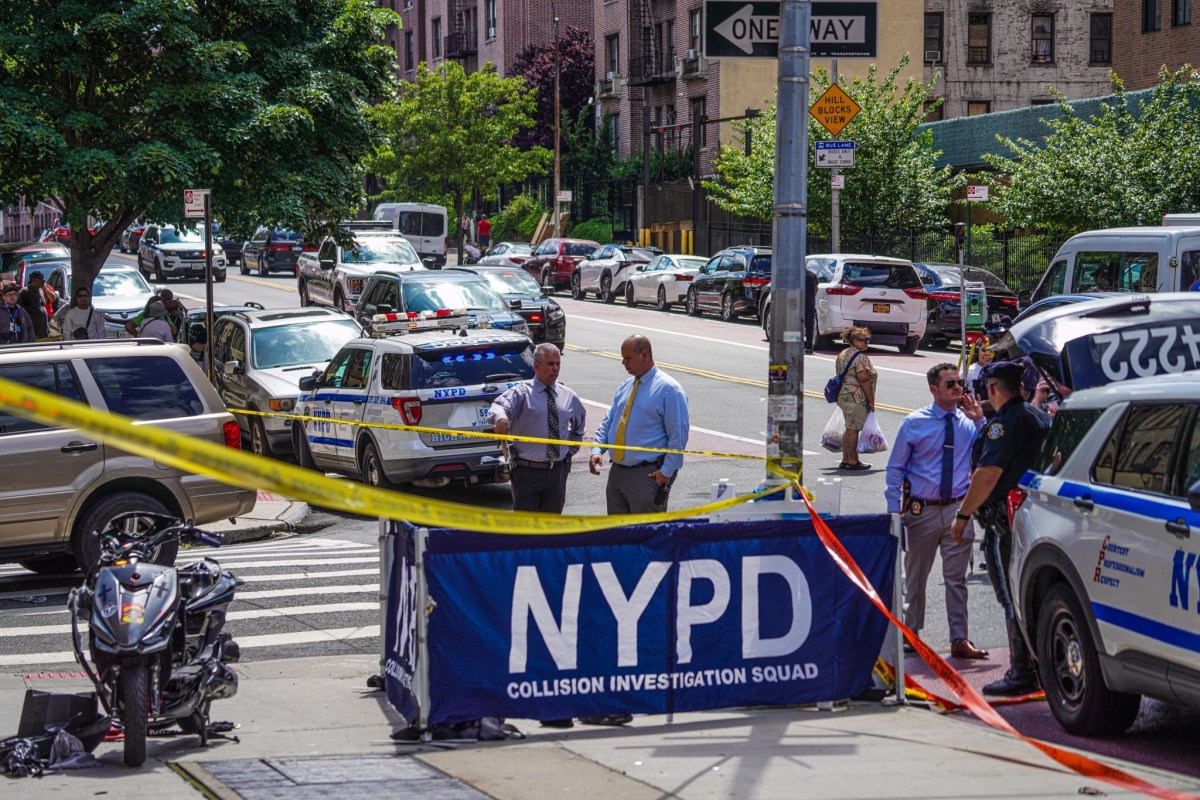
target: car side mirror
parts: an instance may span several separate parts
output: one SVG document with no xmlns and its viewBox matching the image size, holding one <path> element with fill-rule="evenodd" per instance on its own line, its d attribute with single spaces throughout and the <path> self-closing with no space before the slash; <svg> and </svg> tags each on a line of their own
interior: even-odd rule
<svg viewBox="0 0 1200 800">
<path fill-rule="evenodd" d="M 522 307 L 522 301 L 518 299 L 514 299 L 509 301 L 509 305 L 512 310 L 520 310 Z"/>
<path fill-rule="evenodd" d="M 393 313 L 394 309 L 388 304 L 382 304 L 377 306 L 374 313 L 379 314 L 386 314 Z"/>
<path fill-rule="evenodd" d="M 334 259 L 326 258 L 319 260 L 319 264 L 321 269 L 325 270 L 329 270 L 334 269 L 335 263 Z"/>
<path fill-rule="evenodd" d="M 240 362 L 236 360 L 232 360 L 223 363 L 223 371 L 225 375 L 233 375 L 243 372 L 242 366 Z"/>
<path fill-rule="evenodd" d="M 1021 289 L 1017 294 L 1018 306 L 1024 306 L 1026 305 L 1031 301 L 1032 291 L 1028 289 Z"/>
<path fill-rule="evenodd" d="M 1200 481 L 1198 481 L 1189 488 L 1187 497 L 1190 506 L 1193 511 L 1200 512 Z"/>
<path fill-rule="evenodd" d="M 320 373 L 316 371 L 313 375 L 306 377 L 300 379 L 298 386 L 300 390 L 306 392 L 315 391 L 320 385 Z"/>
<path fill-rule="evenodd" d="M 551 292 L 551 288 L 546 286 L 541 286 L 540 291 L 541 297 L 545 298 L 550 296 Z"/>
</svg>

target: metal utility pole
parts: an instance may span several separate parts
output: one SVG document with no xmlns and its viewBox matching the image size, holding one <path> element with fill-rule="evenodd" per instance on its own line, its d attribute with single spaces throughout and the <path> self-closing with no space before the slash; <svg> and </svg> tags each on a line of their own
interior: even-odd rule
<svg viewBox="0 0 1200 800">
<path fill-rule="evenodd" d="M 840 168 L 834 167 L 831 173 L 831 225 L 832 253 L 840 253 L 840 191 L 837 187 L 837 179 L 840 174 Z M 838 85 L 838 59 L 831 59 L 831 85 Z"/>
<path fill-rule="evenodd" d="M 206 307 L 205 322 L 209 343 L 206 347 L 208 353 L 207 366 L 207 373 L 210 384 L 213 379 L 212 336 L 214 329 L 214 293 L 212 267 L 213 246 L 212 241 L 212 221 L 211 194 L 207 192 L 204 196 L 205 261 Z M 181 341 L 188 341 L 188 335 L 191 331 L 181 331 Z"/>
<path fill-rule="evenodd" d="M 559 201 L 561 174 L 561 145 L 560 141 L 561 129 L 560 106 L 560 48 L 559 27 L 560 23 L 553 0 L 552 7 L 554 35 L 554 173 L 553 236 L 557 238 L 561 235 L 560 226 L 560 210 Z"/>
<path fill-rule="evenodd" d="M 774 257 L 775 309 L 770 346 L 768 413 L 769 417 L 768 457 L 776 460 L 782 468 L 802 474 L 803 402 L 804 281 L 807 231 L 808 117 L 810 62 L 809 35 L 812 0 L 781 0 L 780 13 L 776 136 L 777 142 L 774 193 Z M 768 473 L 767 480 L 778 480 Z"/>
</svg>

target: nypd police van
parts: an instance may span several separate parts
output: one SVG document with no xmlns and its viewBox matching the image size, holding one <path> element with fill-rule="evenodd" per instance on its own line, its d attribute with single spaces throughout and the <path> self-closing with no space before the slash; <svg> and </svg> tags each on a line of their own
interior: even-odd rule
<svg viewBox="0 0 1200 800">
<path fill-rule="evenodd" d="M 1007 498 L 1014 536 L 1011 584 L 1018 619 L 1037 657 L 1039 676 L 1053 713 L 1067 731 L 1087 736 L 1125 731 L 1137 717 L 1142 694 L 1194 710 L 1200 705 L 1200 373 L 1179 373 L 1124 381 L 1075 392 L 1058 411 L 1038 463 Z"/>
<path fill-rule="evenodd" d="M 407 481 L 422 487 L 441 487 L 460 479 L 470 484 L 508 481 L 508 464 L 497 441 L 460 435 L 459 431 L 484 432 L 492 430 L 487 415 L 492 400 L 509 387 L 533 377 L 533 342 L 525 335 L 495 329 L 467 330 L 468 318 L 448 311 L 375 315 L 373 322 L 374 336 L 349 341 L 332 359 L 324 371 L 302 380 L 295 413 L 309 418 L 293 428 L 294 451 L 301 466 L 355 476 L 372 486 L 388 488 Z M 439 429 L 414 431 L 376 427 L 371 423 Z"/>
</svg>

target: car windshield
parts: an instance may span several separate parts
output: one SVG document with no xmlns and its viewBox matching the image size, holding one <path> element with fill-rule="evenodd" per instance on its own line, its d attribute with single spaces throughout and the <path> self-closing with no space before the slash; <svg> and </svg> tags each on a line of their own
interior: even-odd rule
<svg viewBox="0 0 1200 800">
<path fill-rule="evenodd" d="M 541 286 L 525 271 L 512 270 L 510 271 L 487 271 L 482 274 L 492 288 L 501 293 L 537 295 L 541 294 Z"/>
<path fill-rule="evenodd" d="M 901 289 L 916 288 L 922 285 L 914 268 L 903 265 L 892 265 L 873 263 L 848 263 L 844 265 L 843 283 L 863 287 Z"/>
<path fill-rule="evenodd" d="M 476 310 L 505 310 L 504 301 L 485 281 L 469 282 L 448 281 L 440 283 L 423 281 L 405 283 L 402 288 L 404 311 L 409 312 L 432 311 L 464 308 Z"/>
<path fill-rule="evenodd" d="M 326 362 L 348 341 L 360 335 L 359 327 L 350 320 L 332 320 L 320 322 L 305 322 L 255 330 L 252 335 L 253 355 L 253 366 L 258 369 L 263 369 L 316 364 Z"/>
<path fill-rule="evenodd" d="M 639 261 L 639 260 L 648 262 L 661 253 L 652 250 L 641 248 L 622 248 L 627 260 Z"/>
<path fill-rule="evenodd" d="M 405 264 L 420 263 L 420 259 L 410 244 L 400 238 L 380 241 L 365 240 L 357 243 L 352 247 L 343 249 L 343 263 L 386 263 Z"/>
<path fill-rule="evenodd" d="M 568 242 L 563 244 L 563 254 L 570 256 L 586 256 L 598 249 L 597 245 L 588 243 Z"/>
<path fill-rule="evenodd" d="M 145 279 L 137 272 L 130 270 L 124 270 L 108 272 L 102 270 L 95 279 L 92 286 L 92 293 L 94 297 L 122 297 L 144 295 L 148 295 L 153 292 Z"/>
<path fill-rule="evenodd" d="M 698 270 L 704 266 L 707 260 L 703 258 L 674 258 L 675 267 L 681 269 L 691 269 Z"/>
<path fill-rule="evenodd" d="M 532 254 L 533 249 L 531 245 L 518 243 L 509 243 L 507 253 L 509 254 L 524 255 L 528 255 Z"/>
<path fill-rule="evenodd" d="M 173 228 L 164 228 L 161 232 L 161 242 L 165 244 L 182 243 L 192 243 L 203 244 L 204 238 L 200 232 L 193 230 L 185 230 L 181 231 Z"/>
</svg>

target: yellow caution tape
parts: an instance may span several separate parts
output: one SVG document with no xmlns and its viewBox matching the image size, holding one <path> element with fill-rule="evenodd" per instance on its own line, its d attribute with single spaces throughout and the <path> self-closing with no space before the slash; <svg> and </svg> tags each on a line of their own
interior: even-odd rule
<svg viewBox="0 0 1200 800">
<path fill-rule="evenodd" d="M 662 513 L 607 516 L 561 515 L 547 513 L 489 510 L 474 506 L 411 496 L 403 493 L 374 488 L 343 479 L 334 479 L 294 466 L 106 412 L 15 382 L 0 378 L 0 407 L 49 426 L 73 428 L 121 449 L 191 473 L 208 476 L 231 485 L 272 491 L 319 506 L 357 514 L 403 520 L 422 525 L 515 535 L 552 535 L 588 532 L 627 525 L 662 522 L 710 514 L 784 490 L 790 483 L 687 509 Z"/>
<path fill-rule="evenodd" d="M 750 455 L 698 450 L 681 450 L 612 444 L 598 445 L 592 442 L 551 439 L 547 438 L 501 434 L 461 429 L 449 429 L 355 420 L 335 420 L 329 417 L 319 417 L 235 408 L 229 408 L 230 413 L 266 417 L 271 417 L 314 422 L 391 430 L 445 434 L 494 441 L 520 442 L 561 445 L 571 447 L 600 447 L 610 450 L 636 451 L 671 454 L 692 455 L 730 459 L 766 461 L 766 457 Z"/>
</svg>

